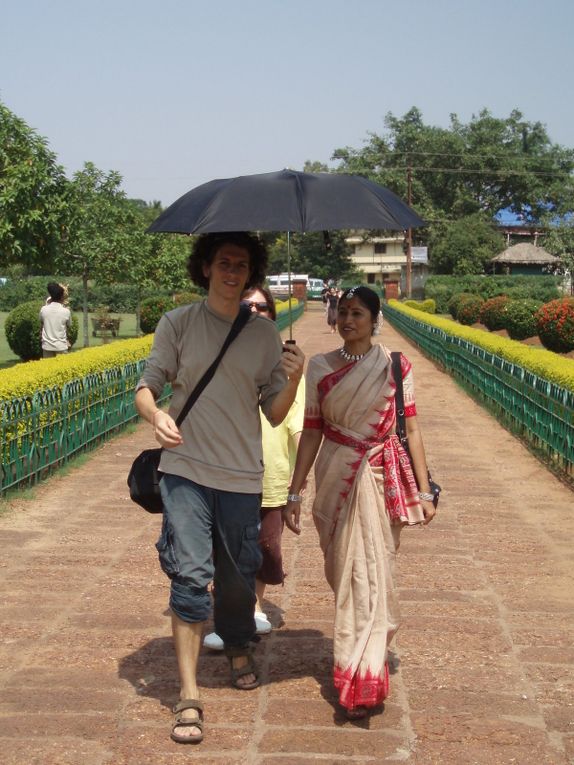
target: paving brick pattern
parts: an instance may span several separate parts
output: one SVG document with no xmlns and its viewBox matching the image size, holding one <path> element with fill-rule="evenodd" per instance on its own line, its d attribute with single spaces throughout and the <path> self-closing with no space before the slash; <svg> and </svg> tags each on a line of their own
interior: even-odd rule
<svg viewBox="0 0 574 765">
<path fill-rule="evenodd" d="M 444 488 L 438 517 L 430 527 L 403 531 L 399 569 L 403 624 L 394 647 L 390 697 L 383 711 L 364 721 L 348 722 L 338 712 L 331 683 L 333 601 L 323 578 L 321 552 L 307 511 L 302 536 L 284 535 L 286 586 L 270 588 L 266 609 L 276 629 L 260 642 L 257 653 L 264 684 L 253 692 L 231 689 L 224 657 L 203 651 L 199 680 L 206 709 L 206 738 L 200 746 L 181 746 L 169 741 L 170 708 L 177 698 L 177 676 L 166 609 L 168 586 L 158 567 L 154 547 L 160 521 L 131 505 L 124 480 L 135 453 L 153 442 L 146 424 L 102 447 L 82 465 L 36 489 L 32 500 L 14 500 L 0 518 L 0 761 L 5 765 L 171 765 L 193 761 L 206 765 L 295 765 L 361 763 L 565 765 L 574 762 L 574 595 L 573 579 L 574 495 L 533 458 L 528 451 L 395 331 L 385 326 L 380 339 L 392 348 L 404 350 L 414 364 L 419 414 L 431 467 Z M 320 306 L 312 306 L 296 325 L 295 334 L 307 355 L 339 346 L 338 336 L 330 335 Z M 308 512 L 313 491 L 312 482 L 304 505 Z"/>
</svg>

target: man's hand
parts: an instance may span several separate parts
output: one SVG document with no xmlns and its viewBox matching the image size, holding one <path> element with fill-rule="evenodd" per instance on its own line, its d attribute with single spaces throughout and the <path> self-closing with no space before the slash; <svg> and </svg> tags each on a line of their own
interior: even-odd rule
<svg viewBox="0 0 574 765">
<path fill-rule="evenodd" d="M 302 377 L 305 359 L 305 356 L 300 348 L 295 343 L 286 343 L 283 345 L 282 364 L 289 380 L 298 383 Z"/>
<path fill-rule="evenodd" d="M 153 416 L 153 421 L 154 435 L 159 444 L 164 448 L 172 448 L 182 444 L 183 440 L 180 432 L 173 418 L 166 412 L 162 410 L 157 410 Z"/>
</svg>

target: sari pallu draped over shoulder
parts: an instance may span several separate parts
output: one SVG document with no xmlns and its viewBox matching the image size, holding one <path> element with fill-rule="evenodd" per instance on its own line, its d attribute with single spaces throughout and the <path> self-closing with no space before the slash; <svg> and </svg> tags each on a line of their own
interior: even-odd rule
<svg viewBox="0 0 574 765">
<path fill-rule="evenodd" d="M 316 491 L 313 514 L 325 560 L 326 577 L 335 594 L 334 679 L 341 705 L 350 709 L 359 706 L 373 707 L 381 704 L 388 694 L 387 648 L 399 625 L 399 611 L 394 580 L 394 566 L 401 525 L 421 522 L 424 518 L 418 497 L 418 492 L 408 457 L 394 432 L 395 420 L 394 387 L 389 354 L 383 347 L 376 345 L 359 361 L 333 372 L 324 356 L 314 357 L 312 374 L 317 386 L 324 438 L 315 465 Z"/>
</svg>

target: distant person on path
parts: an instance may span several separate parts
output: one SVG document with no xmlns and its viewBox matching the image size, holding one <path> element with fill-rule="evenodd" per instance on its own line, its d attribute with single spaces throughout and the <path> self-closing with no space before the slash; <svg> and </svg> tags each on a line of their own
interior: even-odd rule
<svg viewBox="0 0 574 765">
<path fill-rule="evenodd" d="M 335 594 L 334 661 L 334 683 L 339 693 L 339 702 L 351 719 L 363 717 L 382 703 L 388 694 L 387 648 L 400 623 L 394 566 L 402 526 L 429 523 L 436 514 L 429 485 L 423 441 L 417 423 L 411 364 L 405 357 L 401 358 L 407 431 L 414 470 L 396 432 L 395 388 L 389 350 L 371 341 L 380 316 L 380 300 L 376 293 L 363 285 L 346 290 L 339 300 L 337 326 L 344 343 L 342 348 L 310 358 L 307 371 L 305 422 L 290 490 L 291 497 L 298 495 L 315 460 L 316 495 L 312 512 L 324 556 L 326 577 Z M 292 499 L 283 514 L 290 530 L 300 534 L 300 500 Z"/>
<path fill-rule="evenodd" d="M 256 590 L 255 621 L 257 634 L 266 634 L 271 631 L 272 625 L 263 609 L 263 604 L 266 586 L 283 584 L 284 576 L 281 543 L 283 524 L 282 512 L 286 505 L 293 465 L 300 434 L 303 428 L 305 396 L 305 380 L 302 375 L 295 399 L 287 415 L 281 424 L 274 428 L 261 413 L 263 456 L 265 466 L 261 512 L 261 526 L 259 534 L 259 544 L 262 556 L 262 564 L 256 576 L 255 586 Z M 253 287 L 244 293 L 242 302 L 260 315 L 275 321 L 276 313 L 274 298 L 266 287 Z M 213 650 L 223 650 L 224 646 L 222 639 L 215 631 L 205 636 L 203 645 Z"/>
<path fill-rule="evenodd" d="M 42 358 L 51 358 L 68 352 L 70 346 L 67 332 L 71 325 L 71 312 L 63 303 L 67 297 L 66 290 L 61 284 L 50 282 L 47 286 L 49 297 L 44 306 L 40 309 Z"/>
<path fill-rule="evenodd" d="M 329 286 L 328 281 L 323 281 L 323 285 L 321 291 L 321 298 L 326 314 L 328 309 L 328 302 L 327 298 L 329 291 L 330 287 Z"/>
<path fill-rule="evenodd" d="M 222 637 L 230 663 L 232 686 L 247 691 L 260 685 L 250 643 L 254 636 L 255 576 L 261 562 L 258 540 L 263 469 L 259 408 L 275 426 L 285 418 L 295 398 L 303 370 L 304 356 L 296 346 L 284 347 L 274 323 L 254 313 L 229 348 L 215 374 L 178 430 L 175 420 L 193 388 L 218 353 L 240 309 L 240 301 L 245 288 L 263 281 L 268 253 L 257 238 L 245 233 L 205 234 L 197 239 L 187 265 L 192 282 L 208 290 L 206 300 L 177 308 L 164 315 L 156 328 L 153 346 L 136 393 L 136 406 L 140 415 L 153 425 L 156 440 L 164 448 L 160 468 L 163 474 L 160 485 L 164 509 L 162 529 L 157 546 L 161 566 L 171 580 L 172 627 L 180 678 L 180 700 L 173 709 L 176 716 L 170 737 L 178 743 L 197 743 L 203 739 L 203 711 L 197 684 L 197 668 L 203 625 L 212 610 L 208 584 L 214 581 L 214 622 L 217 633 Z M 173 393 L 168 414 L 154 403 L 167 381 L 172 384 Z"/>
<path fill-rule="evenodd" d="M 332 334 L 336 333 L 337 317 L 338 294 L 335 287 L 331 287 L 327 293 L 326 299 L 327 311 L 327 322 L 330 327 Z"/>
</svg>

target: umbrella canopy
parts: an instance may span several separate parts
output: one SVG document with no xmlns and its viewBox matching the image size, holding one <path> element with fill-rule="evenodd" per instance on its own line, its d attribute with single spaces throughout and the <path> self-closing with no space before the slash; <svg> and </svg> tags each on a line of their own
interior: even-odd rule
<svg viewBox="0 0 574 765">
<path fill-rule="evenodd" d="M 278 172 L 240 176 L 235 178 L 214 180 L 192 189 L 169 206 L 149 227 L 148 233 L 166 232 L 188 234 L 234 231 L 273 231 L 306 232 L 345 229 L 372 229 L 401 230 L 425 225 L 424 221 L 398 197 L 387 188 L 361 177 L 335 173 L 307 173 L 289 170 L 283 170 Z"/>
</svg>

